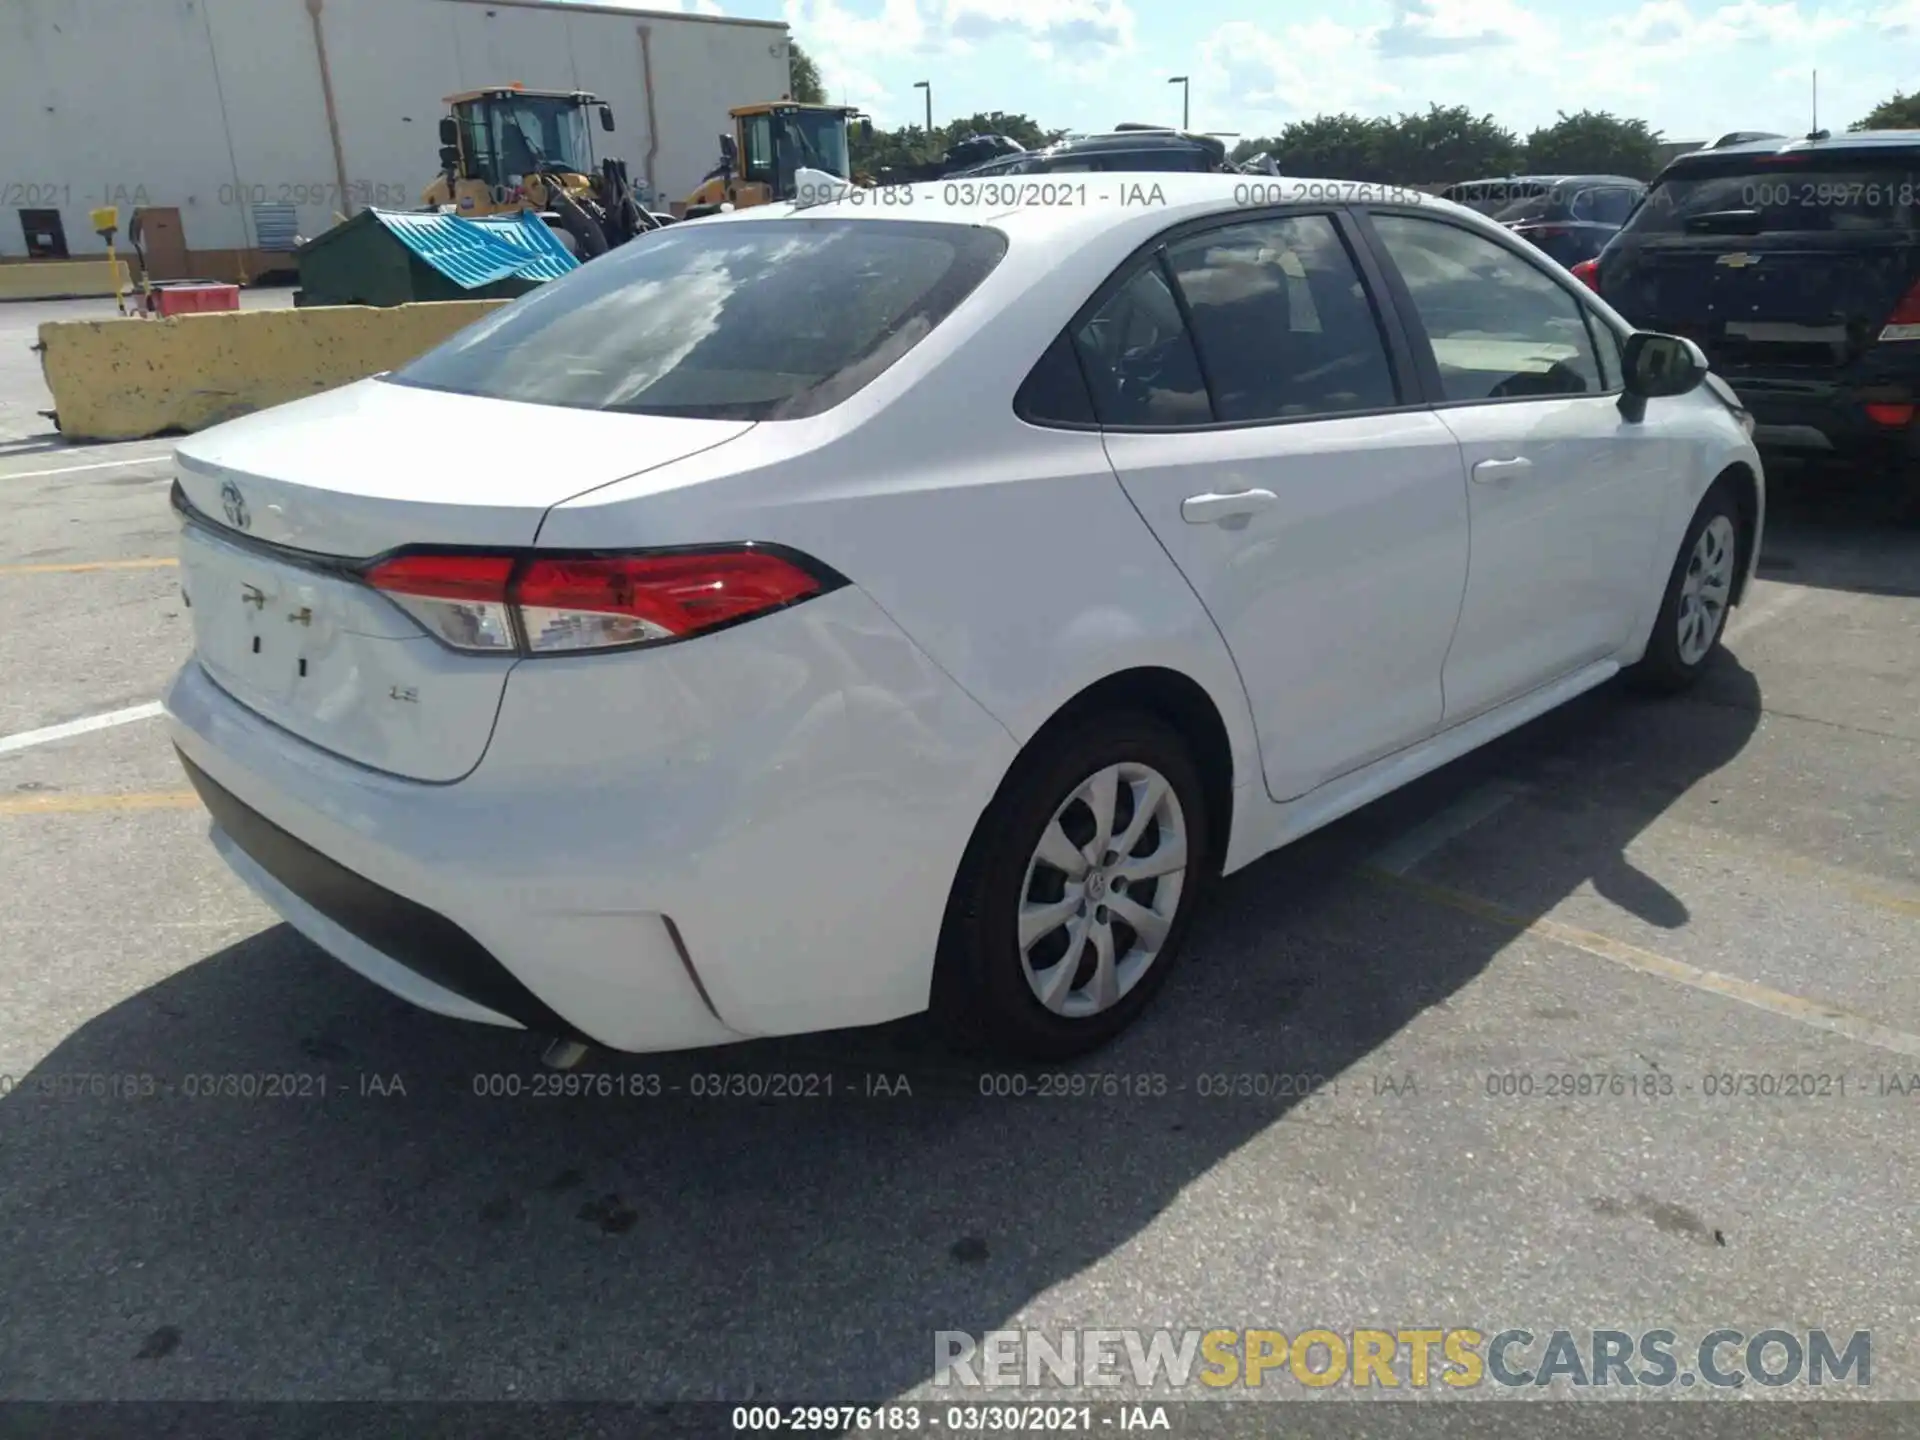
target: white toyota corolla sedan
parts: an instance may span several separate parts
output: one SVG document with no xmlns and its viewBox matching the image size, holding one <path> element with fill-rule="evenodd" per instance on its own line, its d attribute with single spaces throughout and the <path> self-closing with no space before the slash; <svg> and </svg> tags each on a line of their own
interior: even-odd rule
<svg viewBox="0 0 1920 1440">
<path fill-rule="evenodd" d="M 1764 515 L 1762 469 L 1737 402 L 1689 340 L 1638 333 L 1565 271 L 1487 219 L 1418 194 L 1224 175 L 1086 176 L 931 185 L 711 218 L 648 235 L 511 304 L 399 370 L 217 427 L 180 444 L 175 498 L 196 648 L 165 699 L 173 737 L 228 863 L 288 922 L 360 974 L 430 1011 L 633 1052 L 881 1022 L 930 1009 L 973 1044 L 1058 1059 L 1104 1042 L 1136 1017 L 1167 978 L 1206 884 L 1619 674 L 1674 690 L 1700 673 L 1753 572 Z"/>
</svg>

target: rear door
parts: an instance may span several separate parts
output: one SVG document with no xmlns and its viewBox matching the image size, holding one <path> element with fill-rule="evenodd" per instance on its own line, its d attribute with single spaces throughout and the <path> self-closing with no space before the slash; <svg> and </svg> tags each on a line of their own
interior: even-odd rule
<svg viewBox="0 0 1920 1440">
<path fill-rule="evenodd" d="M 1370 229 L 1440 406 L 1438 414 L 1458 438 L 1470 478 L 1471 564 L 1466 594 L 1444 671 L 1447 723 L 1461 722 L 1612 654 L 1624 646 L 1641 607 L 1651 548 L 1679 453 L 1651 427 L 1629 424 L 1619 410 L 1619 340 L 1587 306 L 1578 283 L 1513 242 L 1436 214 L 1382 208 L 1369 214 Z"/>
<path fill-rule="evenodd" d="M 1460 446 L 1411 388 L 1403 342 L 1381 314 L 1344 217 L 1321 211 L 1271 214 L 1177 232 L 1123 273 L 1074 334 L 1104 430 L 1108 455 L 1126 491 L 1209 611 L 1236 659 L 1255 717 L 1268 789 L 1288 800 L 1434 733 L 1442 721 L 1441 668 L 1467 576 L 1467 512 Z"/>
<path fill-rule="evenodd" d="M 1890 150 L 1876 154 L 1851 146 L 1727 156 L 1670 171 L 1660 180 L 1601 261 L 1599 291 L 1621 314 L 1641 328 L 1684 334 L 1702 344 L 1716 370 L 1736 381 L 1747 375 L 1823 378 L 1860 360 L 1877 344 L 1888 318 L 1920 274 L 1920 158 Z"/>
</svg>

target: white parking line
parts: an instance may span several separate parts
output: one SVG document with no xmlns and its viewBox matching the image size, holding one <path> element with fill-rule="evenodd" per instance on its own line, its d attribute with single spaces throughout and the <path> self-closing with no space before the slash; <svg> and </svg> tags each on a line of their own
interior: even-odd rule
<svg viewBox="0 0 1920 1440">
<path fill-rule="evenodd" d="M 158 701 L 0 738 L 0 755 L 71 737 L 159 716 L 164 708 Z"/>
<path fill-rule="evenodd" d="M 172 451 L 155 454 L 109 461 L 24 472 L 11 472 L 0 470 L 0 480 L 17 480 L 52 476 L 167 461 L 172 458 Z"/>
<path fill-rule="evenodd" d="M 1495 782 L 1477 788 L 1399 837 L 1374 855 L 1369 862 L 1375 869 L 1394 876 L 1402 876 L 1439 849 L 1468 832 L 1503 808 L 1523 792 L 1520 786 L 1506 782 Z"/>
</svg>

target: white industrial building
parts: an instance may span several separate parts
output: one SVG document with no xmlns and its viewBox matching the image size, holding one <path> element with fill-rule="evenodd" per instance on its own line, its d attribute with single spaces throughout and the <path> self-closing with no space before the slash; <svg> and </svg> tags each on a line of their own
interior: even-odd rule
<svg viewBox="0 0 1920 1440">
<path fill-rule="evenodd" d="M 634 184 L 659 208 L 686 196 L 715 163 L 730 106 L 782 98 L 790 85 L 785 23 L 542 0 L 0 0 L 0 261 L 98 254 L 104 247 L 87 220 L 94 207 L 144 208 L 150 244 L 186 252 L 165 267 L 230 278 L 236 268 L 256 272 L 288 248 L 294 234 L 311 238 L 364 204 L 415 209 L 437 169 L 443 96 L 516 81 L 533 90 L 589 90 L 611 106 L 615 130 L 592 127 L 595 154 L 625 159 Z"/>
</svg>

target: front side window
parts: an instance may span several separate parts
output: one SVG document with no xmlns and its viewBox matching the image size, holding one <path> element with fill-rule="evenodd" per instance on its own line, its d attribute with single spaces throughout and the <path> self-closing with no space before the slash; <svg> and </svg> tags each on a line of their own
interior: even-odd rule
<svg viewBox="0 0 1920 1440">
<path fill-rule="evenodd" d="M 1321 214 L 1234 224 L 1177 241 L 1168 251 L 1168 261 L 1192 317 L 1193 332 L 1220 421 L 1256 422 L 1392 407 L 1398 400 L 1386 348 L 1361 279 L 1332 219 Z"/>
<path fill-rule="evenodd" d="M 1416 216 L 1376 214 L 1372 223 L 1409 291 L 1432 350 L 1446 401 L 1459 402 L 1604 393 L 1605 388 L 1583 308 L 1572 294 L 1539 268 L 1498 243 L 1459 226 Z"/>
<path fill-rule="evenodd" d="M 1073 335 L 1101 425 L 1162 427 L 1207 424 L 1214 417 L 1192 344 L 1177 303 L 1158 263 L 1148 263 L 1136 271 Z"/>
<path fill-rule="evenodd" d="M 630 242 L 485 318 L 390 375 L 392 383 L 537 404 L 694 418 L 763 421 L 815 415 L 853 394 L 907 353 L 977 288 L 1003 257 L 1008 242 L 997 229 L 952 223 L 794 218 L 726 224 L 671 226 Z"/>
</svg>

